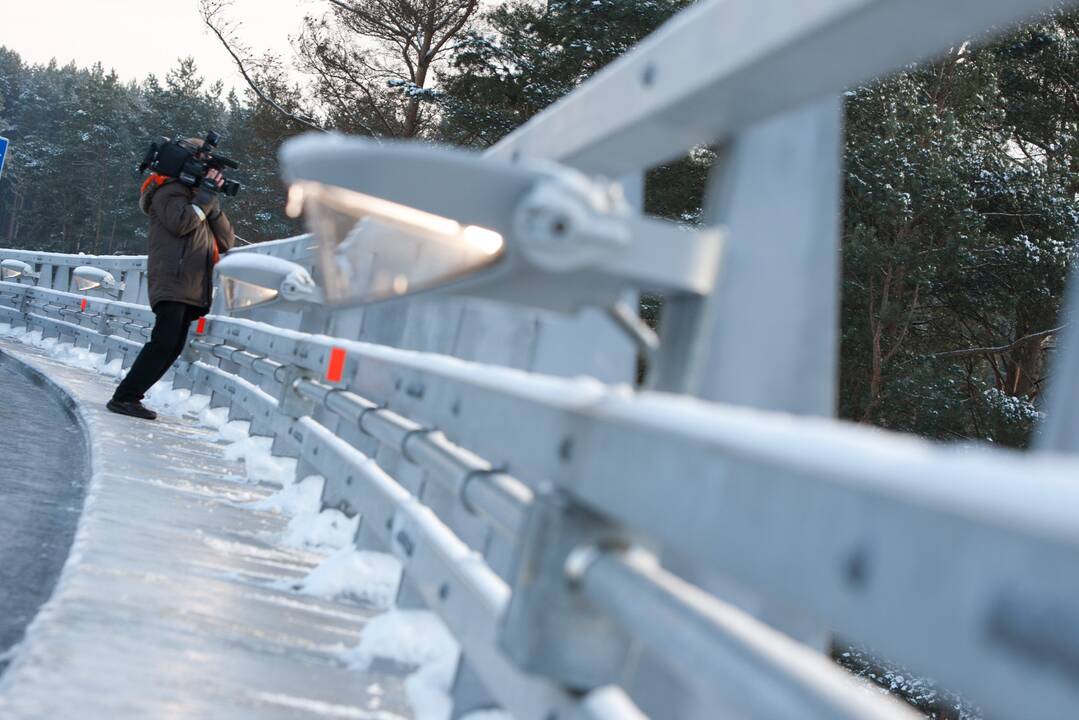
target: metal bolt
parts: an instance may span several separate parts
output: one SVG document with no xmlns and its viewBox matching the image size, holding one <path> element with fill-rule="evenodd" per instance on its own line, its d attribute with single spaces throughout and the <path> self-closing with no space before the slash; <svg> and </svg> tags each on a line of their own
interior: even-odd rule
<svg viewBox="0 0 1079 720">
<path fill-rule="evenodd" d="M 658 71 L 654 64 L 649 64 L 643 71 L 641 80 L 643 85 L 647 87 L 653 85 Z"/>
<path fill-rule="evenodd" d="M 399 530 L 395 537 L 397 543 L 402 549 L 406 556 L 411 557 L 415 548 L 415 542 L 408 533 L 403 530 Z"/>
<path fill-rule="evenodd" d="M 560 460 L 564 462 L 568 462 L 572 459 L 573 447 L 573 438 L 566 436 L 560 443 L 558 450 Z"/>
<path fill-rule="evenodd" d="M 869 566 L 870 562 L 868 552 L 865 548 L 859 547 L 848 555 L 844 571 L 845 578 L 849 587 L 856 590 L 864 589 L 868 583 Z"/>
</svg>

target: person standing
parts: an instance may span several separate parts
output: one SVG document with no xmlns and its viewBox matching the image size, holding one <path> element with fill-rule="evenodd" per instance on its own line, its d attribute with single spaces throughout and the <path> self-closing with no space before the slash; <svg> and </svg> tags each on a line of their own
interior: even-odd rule
<svg viewBox="0 0 1079 720">
<path fill-rule="evenodd" d="M 208 313 L 212 300 L 212 270 L 220 255 L 233 247 L 235 236 L 231 223 L 221 208 L 217 191 L 225 180 L 217 169 L 209 169 L 206 174 L 206 180 L 197 188 L 186 185 L 173 178 L 154 173 L 142 184 L 139 205 L 150 221 L 147 273 L 149 302 L 156 319 L 150 339 L 143 347 L 106 406 L 112 412 L 150 420 L 156 419 L 156 413 L 144 406 L 141 401 L 148 389 L 163 376 L 183 351 L 191 322 Z M 190 139 L 185 142 L 194 147 L 202 147 L 202 139 Z"/>
</svg>

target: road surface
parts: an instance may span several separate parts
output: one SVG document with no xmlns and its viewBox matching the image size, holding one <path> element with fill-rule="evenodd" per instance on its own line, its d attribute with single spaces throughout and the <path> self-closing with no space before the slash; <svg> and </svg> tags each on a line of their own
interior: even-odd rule
<svg viewBox="0 0 1079 720">
<path fill-rule="evenodd" d="M 41 605 L 51 594 L 67 556 L 83 503 L 88 472 L 87 447 L 78 421 L 52 391 L 38 385 L 19 371 L 14 362 L 0 355 L 0 426 L 4 435 L 0 442 L 0 673 L 7 666 L 4 654 L 22 638 L 24 629 Z"/>
</svg>

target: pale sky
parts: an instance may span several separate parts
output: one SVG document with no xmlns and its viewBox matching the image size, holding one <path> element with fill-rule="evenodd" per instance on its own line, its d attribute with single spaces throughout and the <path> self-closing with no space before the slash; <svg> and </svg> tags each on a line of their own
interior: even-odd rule
<svg viewBox="0 0 1079 720">
<path fill-rule="evenodd" d="M 18 52 L 25 62 L 45 63 L 55 56 L 61 65 L 73 60 L 82 67 L 99 60 L 107 68 L 114 68 L 123 80 L 142 79 L 151 72 L 161 78 L 180 56 L 193 55 L 201 72 L 208 81 L 222 79 L 228 87 L 243 87 L 243 81 L 225 50 L 203 25 L 198 10 L 197 0 L 43 0 L 5 0 L 0 15 L 0 44 Z M 270 50 L 286 58 L 292 57 L 287 36 L 297 34 L 305 13 L 320 15 L 328 5 L 324 0 L 235 0 L 229 16 L 243 22 L 240 32 L 245 42 L 257 51 Z"/>
</svg>

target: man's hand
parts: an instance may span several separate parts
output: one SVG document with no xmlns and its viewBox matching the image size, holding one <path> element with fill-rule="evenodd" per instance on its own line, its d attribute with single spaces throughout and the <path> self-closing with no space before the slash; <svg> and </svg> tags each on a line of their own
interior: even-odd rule
<svg viewBox="0 0 1079 720">
<path fill-rule="evenodd" d="M 219 170 L 214 168 L 207 171 L 206 176 L 200 184 L 194 198 L 194 203 L 203 219 L 216 217 L 220 212 L 218 197 L 215 191 L 222 186 L 224 179 Z"/>
</svg>

